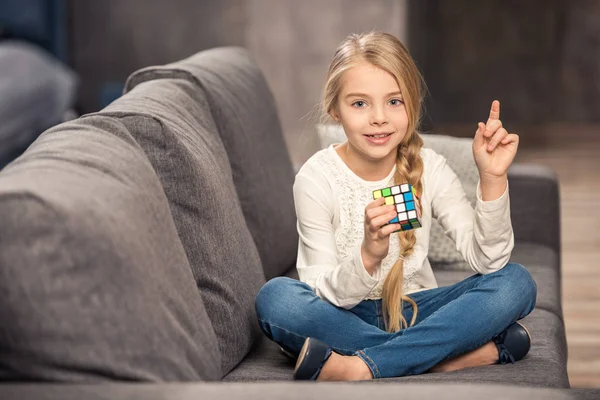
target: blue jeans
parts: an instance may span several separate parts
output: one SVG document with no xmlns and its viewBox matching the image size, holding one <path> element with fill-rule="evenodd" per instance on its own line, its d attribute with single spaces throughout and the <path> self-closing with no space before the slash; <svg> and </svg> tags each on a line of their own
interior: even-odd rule
<svg viewBox="0 0 600 400">
<path fill-rule="evenodd" d="M 256 295 L 255 304 L 260 326 L 267 336 L 288 352 L 297 356 L 306 338 L 313 337 L 326 343 L 335 351 L 341 354 L 358 356 L 368 365 L 374 378 L 397 377 L 424 373 L 441 362 L 481 347 L 515 321 L 525 317 L 534 309 L 537 295 L 537 286 L 527 269 L 517 263 L 510 263 L 498 271 L 484 275 L 477 274 L 453 285 L 421 291 L 408 295 L 417 303 L 418 311 L 414 326 L 392 333 L 386 332 L 382 313 L 381 300 L 364 300 L 350 310 L 339 308 L 318 297 L 307 284 L 291 278 L 277 277 L 267 282 Z M 403 315 L 410 324 L 413 312 L 411 304 L 404 301 Z"/>
</svg>

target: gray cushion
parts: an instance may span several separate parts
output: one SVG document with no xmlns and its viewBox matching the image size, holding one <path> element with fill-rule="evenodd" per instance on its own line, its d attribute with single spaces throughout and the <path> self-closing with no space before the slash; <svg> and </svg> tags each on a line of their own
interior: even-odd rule
<svg viewBox="0 0 600 400">
<path fill-rule="evenodd" d="M 512 164 L 508 171 L 508 177 L 510 185 L 511 218 L 513 222 L 515 241 L 531 242 L 548 246 L 557 252 L 561 253 L 560 192 L 558 177 L 552 169 L 541 165 L 525 164 Z"/>
<path fill-rule="evenodd" d="M 38 135 L 48 128 L 62 121 L 63 115 L 74 104 L 77 86 L 77 77 L 73 71 L 53 58 L 41 49 L 28 43 L 14 40 L 0 42 L 0 94 L 0 152 L 0 168 L 28 146 Z"/>
<path fill-rule="evenodd" d="M 545 310 L 536 309 L 522 321 L 530 332 L 533 338 L 532 348 L 525 358 L 514 364 L 485 366 L 446 373 L 430 373 L 406 377 L 381 379 L 373 382 L 424 382 L 428 383 L 441 382 L 456 382 L 501 383 L 509 385 L 554 387 L 559 388 L 565 388 L 569 386 L 566 368 L 566 342 L 563 323 L 556 315 Z M 280 350 L 279 346 L 265 337 L 260 345 L 234 370 L 223 379 L 229 381 L 291 380 L 294 366 L 294 362 Z"/>
<path fill-rule="evenodd" d="M 240 48 L 219 48 L 202 52 L 185 60 L 167 66 L 146 68 L 130 77 L 127 84 L 129 90 L 140 82 L 172 76 L 180 76 L 195 82 L 202 87 L 208 97 L 212 114 L 228 154 L 236 187 L 247 223 L 259 251 L 267 279 L 281 274 L 296 262 L 298 239 L 292 189 L 294 172 L 283 136 L 274 99 L 261 72 L 247 50 Z"/>
<path fill-rule="evenodd" d="M 147 158 L 121 123 L 106 117 L 87 117 L 54 128 L 41 136 L 24 155 L 0 173 L 0 347 L 0 380 L 34 380 L 79 382 L 109 380 L 160 381 L 219 379 L 221 375 L 217 340 L 197 290 L 161 185 Z"/>
<path fill-rule="evenodd" d="M 267 380 L 272 381 L 283 380 L 292 380 L 292 375 L 296 360 L 295 360 L 284 354 L 278 345 L 263 335 L 260 341 L 254 347 L 251 352 L 242 363 L 223 378 L 224 381 L 233 382 L 239 382 L 262 381 Z"/>
<path fill-rule="evenodd" d="M 143 82 L 100 113 L 115 116 L 136 115 L 125 124 L 147 154 L 161 181 L 168 199 L 172 214 L 206 307 L 219 341 L 223 373 L 227 373 L 247 354 L 253 342 L 261 334 L 254 307 L 254 297 L 265 281 L 258 252 L 246 225 L 233 182 L 226 152 L 218 135 L 203 93 L 194 83 L 178 78 Z"/>
</svg>

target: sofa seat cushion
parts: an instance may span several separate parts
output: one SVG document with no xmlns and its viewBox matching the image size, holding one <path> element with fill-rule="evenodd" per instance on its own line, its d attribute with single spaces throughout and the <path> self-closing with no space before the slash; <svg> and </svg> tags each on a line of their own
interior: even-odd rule
<svg viewBox="0 0 600 400">
<path fill-rule="evenodd" d="M 283 353 L 278 345 L 263 335 L 260 341 L 254 347 L 247 357 L 239 365 L 223 378 L 224 381 L 230 381 L 235 382 L 262 381 L 266 380 L 273 381 L 280 381 L 291 380 L 293 371 L 296 361 Z"/>
<path fill-rule="evenodd" d="M 192 82 L 182 79 L 151 80 L 140 84 L 98 114 L 127 119 L 126 126 L 148 156 L 159 177 L 166 194 L 176 227 L 186 252 L 197 285 L 217 336 L 222 357 L 222 369 L 224 375 L 241 361 L 261 334 L 254 306 L 254 298 L 265 280 L 259 254 L 245 221 L 233 180 L 227 153 L 222 143 L 209 110 L 209 103 L 201 89 Z"/>
<path fill-rule="evenodd" d="M 256 62 L 245 48 L 227 47 L 203 51 L 185 60 L 164 66 L 145 68 L 133 74 L 127 81 L 126 90 L 130 90 L 141 82 L 172 77 L 178 77 L 194 83 L 206 93 L 214 121 L 227 152 L 233 178 L 247 224 L 258 249 L 267 280 L 281 274 L 296 262 L 298 239 L 292 189 L 294 178 L 294 172 L 287 149 L 273 96 Z"/>
<path fill-rule="evenodd" d="M 115 380 L 151 382 L 217 380 L 221 377 L 217 340 L 201 298 L 197 291 L 184 249 L 179 239 L 163 189 L 149 161 L 122 123 L 111 118 L 95 116 L 84 118 L 60 125 L 42 134 L 24 154 L 0 173 L 0 353 L 0 381 L 98 382 Z"/>
<path fill-rule="evenodd" d="M 522 321 L 530 332 L 533 338 L 531 350 L 525 358 L 514 364 L 496 365 L 466 369 L 447 373 L 432 373 L 396 378 L 389 378 L 372 381 L 377 382 L 436 383 L 440 382 L 471 383 L 491 383 L 511 385 L 562 388 L 569 387 L 566 365 L 566 342 L 563 322 L 554 314 L 546 310 L 536 309 Z M 262 381 L 291 380 L 295 362 L 281 351 L 278 345 L 265 337 L 240 365 L 224 378 L 225 381 Z"/>
</svg>

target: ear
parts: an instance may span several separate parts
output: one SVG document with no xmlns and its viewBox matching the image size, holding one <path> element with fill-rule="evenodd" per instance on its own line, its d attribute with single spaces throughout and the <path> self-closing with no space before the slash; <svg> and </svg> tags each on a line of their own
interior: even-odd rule
<svg viewBox="0 0 600 400">
<path fill-rule="evenodd" d="M 335 121 L 339 123 L 340 117 L 339 119 L 339 115 L 335 109 L 331 109 L 329 113 L 330 117 Z"/>
</svg>

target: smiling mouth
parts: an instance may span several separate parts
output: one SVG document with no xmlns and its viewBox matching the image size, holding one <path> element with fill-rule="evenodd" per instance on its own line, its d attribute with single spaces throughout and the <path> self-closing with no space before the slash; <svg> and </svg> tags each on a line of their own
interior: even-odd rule
<svg viewBox="0 0 600 400">
<path fill-rule="evenodd" d="M 394 133 L 381 133 L 383 134 L 379 134 L 365 135 L 366 136 L 372 138 L 385 138 L 393 134 Z"/>
</svg>

